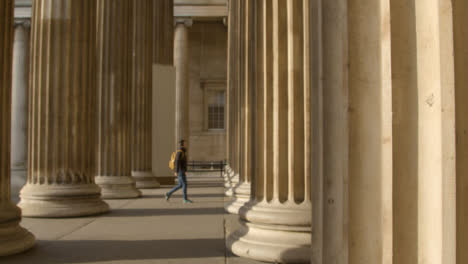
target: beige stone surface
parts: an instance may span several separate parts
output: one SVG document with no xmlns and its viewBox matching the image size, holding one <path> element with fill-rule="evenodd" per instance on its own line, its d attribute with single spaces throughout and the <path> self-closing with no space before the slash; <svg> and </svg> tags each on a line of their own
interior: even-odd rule
<svg viewBox="0 0 468 264">
<path fill-rule="evenodd" d="M 12 73 L 13 35 L 13 1 L 8 0 L 0 2 L 0 27 L 2 30 L 0 33 L 0 146 L 1 150 L 0 155 L 0 256 L 5 256 L 22 252 L 32 247 L 35 243 L 35 239 L 33 235 L 25 229 L 19 225 L 21 218 L 21 212 L 19 208 L 11 202 L 10 195 L 10 181 L 11 125 L 11 99 L 12 87 L 11 89 Z"/>
<path fill-rule="evenodd" d="M 423 264 L 456 263 L 456 212 L 455 195 L 456 191 L 455 180 L 455 140 L 454 69 L 452 21 L 452 1 L 443 0 L 439 3 L 415 2 L 416 44 L 416 58 L 418 105 L 418 156 L 417 160 L 418 168 L 418 261 Z"/>
<path fill-rule="evenodd" d="M 193 23 L 192 19 L 181 19 L 176 22 L 174 33 L 174 65 L 176 72 L 176 77 L 175 86 L 176 90 L 175 95 L 175 106 L 176 110 L 175 114 L 176 120 L 176 125 L 175 136 L 177 147 L 179 141 L 182 139 L 186 140 L 185 145 L 190 151 L 189 124 L 190 113 L 189 108 L 189 67 L 190 59 L 189 54 L 190 50 L 189 35 L 189 30 Z"/>
<path fill-rule="evenodd" d="M 189 55 L 189 74 L 190 140 L 190 145 L 189 154 L 191 160 L 202 161 L 216 161 L 225 159 L 226 130 L 208 130 L 207 115 L 207 97 L 209 92 L 214 90 L 219 91 L 226 90 L 227 40 L 227 28 L 220 22 L 202 22 L 196 21 L 189 31 L 190 54 Z"/>
<path fill-rule="evenodd" d="M 348 158 L 349 154 L 348 133 L 348 69 L 347 65 L 348 59 L 347 4 L 343 1 L 311 1 L 313 11 L 311 15 L 311 57 L 312 113 L 312 133 L 314 137 L 312 147 L 315 156 L 311 162 L 313 179 L 312 186 L 313 207 L 312 214 L 313 219 L 312 250 L 312 263 L 348 263 Z"/>
<path fill-rule="evenodd" d="M 245 24 L 241 24 L 240 32 L 247 39 L 252 39 L 251 33 L 254 29 L 256 16 L 261 22 L 258 30 L 263 38 L 271 38 L 272 46 L 266 45 L 267 41 L 259 41 L 262 45 L 252 48 L 245 39 L 241 38 L 245 66 L 241 70 L 240 102 L 241 130 L 240 175 L 240 182 L 248 183 L 249 174 L 253 174 L 255 186 L 250 201 L 238 210 L 242 225 L 228 238 L 228 244 L 234 254 L 262 261 L 288 263 L 310 263 L 311 241 L 311 213 L 310 170 L 305 171 L 310 159 L 309 153 L 310 135 L 309 123 L 305 116 L 310 114 L 309 96 L 308 75 L 308 60 L 300 59 L 308 52 L 309 44 L 304 28 L 309 24 L 306 18 L 309 12 L 308 1 L 277 1 L 270 2 L 266 1 L 241 3 L 239 7 Z M 264 165 L 266 157 L 262 154 L 262 160 L 258 160 L 250 141 L 257 138 L 251 131 L 250 117 L 255 121 L 256 115 L 249 117 L 253 108 L 250 74 L 252 56 L 265 54 L 264 50 L 272 48 L 273 57 L 271 74 L 273 78 L 271 89 L 272 93 L 272 126 L 262 126 L 263 138 L 265 129 L 272 132 L 272 162 L 268 163 L 272 174 L 272 178 L 260 170 L 253 170 L 250 164 L 254 161 Z M 260 67 L 260 75 L 255 77 L 264 80 L 263 74 L 268 76 L 269 71 Z M 264 110 L 259 118 L 264 122 L 268 118 Z M 271 16 L 272 27 L 265 26 Z M 261 98 L 268 100 L 269 96 L 263 93 Z"/>
<path fill-rule="evenodd" d="M 136 188 L 158 188 L 160 184 L 152 173 L 152 103 L 153 99 L 152 94 L 152 54 L 153 50 L 152 46 L 153 18 L 153 0 L 146 0 L 142 1 L 133 1 L 132 34 L 131 84 L 132 92 L 131 112 L 132 110 L 131 120 L 132 136 L 131 134 L 132 145 L 131 166 L 132 176 L 136 181 Z"/>
<path fill-rule="evenodd" d="M 32 250 L 24 254 L 6 258 L 0 258 L 0 263 L 16 264 L 25 263 L 45 263 L 49 264 L 62 263 L 117 263 L 132 264 L 141 263 L 208 264 L 255 264 L 259 262 L 241 258 L 231 255 L 225 247 L 225 239 L 238 225 L 237 216 L 225 215 L 223 208 L 224 202 L 222 180 L 218 173 L 198 175 L 188 175 L 189 187 L 189 196 L 195 203 L 183 205 L 181 193 L 175 193 L 167 203 L 164 199 L 164 193 L 168 191 L 168 186 L 158 189 L 144 189 L 142 199 L 136 199 L 108 200 L 113 212 L 99 217 L 56 219 L 25 219 L 22 223 L 30 228 L 38 235 L 38 245 Z"/>
<path fill-rule="evenodd" d="M 153 113 L 152 114 L 152 168 L 153 174 L 157 177 L 174 177 L 173 173 L 168 166 L 168 165 L 172 152 L 176 150 L 175 123 L 175 115 L 176 111 L 175 104 L 175 68 L 172 66 L 153 64 L 153 92 L 152 96 L 153 100 L 152 109 Z"/>
<path fill-rule="evenodd" d="M 461 0 L 453 1 L 454 19 L 454 45 L 455 51 L 454 55 L 455 61 L 455 78 L 456 132 L 456 173 L 457 177 L 456 182 L 457 187 L 456 194 L 457 200 L 456 211 L 457 217 L 456 244 L 456 253 L 457 263 L 467 263 L 468 261 L 468 224 L 468 207 L 465 205 L 468 200 L 468 138 L 466 132 L 468 129 L 468 104 L 466 103 L 468 98 L 468 75 L 466 74 L 468 70 L 468 29 L 466 26 L 468 22 L 468 16 L 465 15 L 468 11 L 468 2 Z"/>
<path fill-rule="evenodd" d="M 132 37 L 133 32 L 132 28 L 133 8 L 132 2 L 121 0 L 104 0 L 97 3 L 97 65 L 97 79 L 98 127 L 97 168 L 95 180 L 102 189 L 101 193 L 103 198 L 133 198 L 141 196 L 141 192 L 136 189 L 135 180 L 131 177 L 132 139 L 131 106 L 132 102 L 131 75 Z"/>
<path fill-rule="evenodd" d="M 390 9 L 388 0 L 370 1 L 352 1 L 348 2 L 349 54 L 349 113 L 349 122 L 350 126 L 349 139 L 349 228 L 349 263 L 353 264 L 362 263 L 377 263 L 388 264 L 392 263 L 392 123 L 390 35 Z"/>
<path fill-rule="evenodd" d="M 433 5 L 426 3 L 410 3 L 395 0 L 392 4 L 392 21 L 400 21 L 395 23 L 395 28 L 392 32 L 392 64 L 394 71 L 393 95 L 394 109 L 394 131 L 395 135 L 394 148 L 395 187 L 394 192 L 395 223 L 394 260 L 400 263 L 455 263 L 456 252 L 455 225 L 455 128 L 452 38 L 451 30 L 446 30 L 452 26 L 452 16 L 447 10 L 452 10 L 450 1 L 442 1 L 441 4 Z M 399 27 L 397 23 L 404 23 L 406 30 L 395 30 Z"/>
<path fill-rule="evenodd" d="M 153 63 L 158 64 L 169 65 L 173 65 L 174 29 L 174 20 L 173 11 L 174 7 L 173 0 L 153 0 Z"/>
<path fill-rule="evenodd" d="M 20 194 L 21 200 L 19 204 L 24 216 L 37 217 L 66 217 L 96 214 L 109 211 L 108 205 L 101 200 L 99 187 L 94 182 L 96 152 L 94 148 L 96 136 L 96 81 L 95 18 L 94 13 L 96 7 L 89 1 L 73 0 L 68 2 L 47 0 L 34 1 L 34 15 L 31 45 L 30 78 L 29 119 L 28 179 Z"/>
<path fill-rule="evenodd" d="M 12 195 L 12 199 L 17 199 L 17 194 L 21 188 L 25 185 L 27 178 L 27 152 L 28 148 L 27 144 L 28 126 L 28 92 L 29 70 L 29 64 L 30 34 L 31 24 L 29 19 L 15 21 L 14 30 L 13 60 L 12 71 L 13 76 L 12 81 L 12 114 L 11 137 L 11 181 Z"/>
</svg>

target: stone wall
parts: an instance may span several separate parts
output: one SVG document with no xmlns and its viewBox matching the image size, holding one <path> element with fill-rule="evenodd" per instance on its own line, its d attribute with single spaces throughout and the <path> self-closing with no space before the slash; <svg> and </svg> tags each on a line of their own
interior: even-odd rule
<svg viewBox="0 0 468 264">
<path fill-rule="evenodd" d="M 226 156 L 225 152 L 226 131 L 215 131 L 207 130 L 205 125 L 204 94 L 204 83 L 209 83 L 219 87 L 226 88 L 227 42 L 227 28 L 220 22 L 196 22 L 189 31 L 190 47 L 189 93 L 190 106 L 190 144 L 189 154 L 191 160 L 203 161 L 224 160 Z"/>
</svg>

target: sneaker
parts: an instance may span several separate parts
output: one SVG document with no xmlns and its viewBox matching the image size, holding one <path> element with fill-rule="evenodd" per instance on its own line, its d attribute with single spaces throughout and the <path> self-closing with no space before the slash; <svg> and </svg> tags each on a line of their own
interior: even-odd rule
<svg viewBox="0 0 468 264">
<path fill-rule="evenodd" d="M 184 199 L 183 202 L 184 203 L 192 203 L 194 202 L 188 199 Z"/>
<path fill-rule="evenodd" d="M 170 197 L 169 196 L 166 192 L 165 196 L 165 200 L 168 201 Z"/>
</svg>

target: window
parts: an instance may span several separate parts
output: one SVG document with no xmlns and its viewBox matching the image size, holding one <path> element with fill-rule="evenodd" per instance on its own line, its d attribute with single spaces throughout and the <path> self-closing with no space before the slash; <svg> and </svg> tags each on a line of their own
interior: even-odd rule
<svg viewBox="0 0 468 264">
<path fill-rule="evenodd" d="M 225 90 L 226 85 L 225 81 L 213 80 L 204 80 L 201 86 L 204 90 L 204 98 L 205 118 L 204 124 L 205 130 L 212 131 L 225 131 L 226 101 L 226 94 Z"/>
<path fill-rule="evenodd" d="M 210 95 L 208 97 L 209 102 L 208 105 L 208 129 L 224 129 L 225 127 L 224 123 L 225 111 L 225 92 L 223 91 L 211 91 Z"/>
</svg>

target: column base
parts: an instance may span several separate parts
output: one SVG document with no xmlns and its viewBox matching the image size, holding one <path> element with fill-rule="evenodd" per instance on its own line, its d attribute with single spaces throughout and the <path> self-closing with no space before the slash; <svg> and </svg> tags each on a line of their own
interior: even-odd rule
<svg viewBox="0 0 468 264">
<path fill-rule="evenodd" d="M 158 182 L 156 178 L 151 171 L 132 171 L 132 177 L 135 179 L 136 183 L 136 188 L 141 189 L 145 189 L 158 188 L 160 187 L 160 183 Z"/>
<path fill-rule="evenodd" d="M 227 164 L 224 168 L 223 175 L 223 179 L 224 177 L 225 181 L 227 180 L 228 176 L 229 175 L 231 171 L 231 167 L 228 165 Z"/>
<path fill-rule="evenodd" d="M 19 202 L 19 194 L 22 188 L 26 185 L 27 181 L 27 169 L 23 167 L 21 168 L 17 168 L 19 167 L 13 168 L 12 166 L 11 173 L 11 200 L 14 204 L 18 202 Z"/>
<path fill-rule="evenodd" d="M 0 205 L 0 256 L 6 256 L 20 253 L 29 249 L 33 247 L 35 243 L 35 239 L 34 235 L 19 225 L 20 220 L 21 216 L 21 212 L 19 208 L 12 204 L 8 204 L 4 205 Z"/>
<path fill-rule="evenodd" d="M 239 185 L 232 188 L 232 192 L 233 194 L 234 200 L 225 206 L 225 210 L 229 213 L 234 214 L 238 214 L 241 207 L 250 200 L 251 184 L 249 183 L 244 182 L 239 184 Z"/>
<path fill-rule="evenodd" d="M 141 196 L 143 194 L 136 187 L 135 181 L 132 177 L 128 176 L 95 176 L 95 183 L 101 187 L 101 195 L 103 199 L 117 199 L 136 198 Z"/>
<path fill-rule="evenodd" d="M 310 229 L 302 228 L 294 228 L 283 226 L 278 226 L 260 225 L 243 222 L 241 228 L 233 233 L 228 239 L 227 243 L 230 250 L 236 255 L 260 261 L 278 263 L 292 263 L 296 264 L 301 263 L 310 263 L 311 245 L 311 236 Z"/>
<path fill-rule="evenodd" d="M 228 181 L 229 182 L 225 182 L 224 187 L 226 188 L 225 193 L 226 196 L 233 196 L 234 194 L 234 188 L 239 185 L 240 179 L 239 174 L 235 174 L 234 176 L 232 173 Z"/>
<path fill-rule="evenodd" d="M 311 205 L 309 202 L 301 204 L 297 204 L 290 202 L 280 203 L 279 201 L 267 202 L 262 202 L 250 201 L 240 209 L 239 213 L 241 217 L 242 227 L 230 235 L 227 242 L 230 250 L 236 255 L 253 259 L 260 261 L 284 263 L 310 263 L 311 233 Z"/>
<path fill-rule="evenodd" d="M 40 184 L 31 184 L 27 183 L 20 192 L 20 202 L 18 205 L 22 210 L 22 215 L 25 217 L 52 218 L 85 216 L 94 215 L 105 213 L 110 210 L 109 205 L 101 199 L 100 190 L 98 186 L 94 184 L 72 184 L 66 185 L 52 184 L 48 185 Z"/>
</svg>

